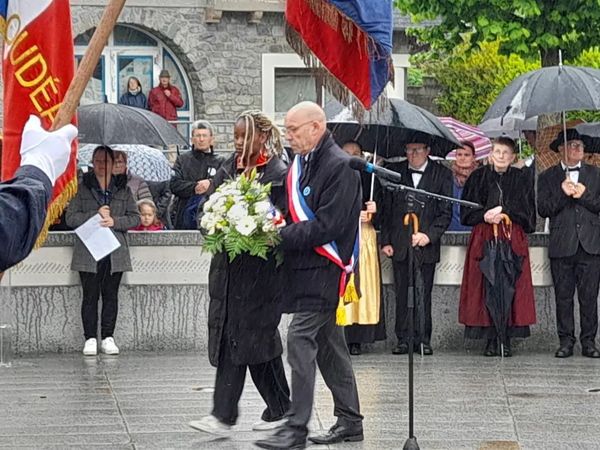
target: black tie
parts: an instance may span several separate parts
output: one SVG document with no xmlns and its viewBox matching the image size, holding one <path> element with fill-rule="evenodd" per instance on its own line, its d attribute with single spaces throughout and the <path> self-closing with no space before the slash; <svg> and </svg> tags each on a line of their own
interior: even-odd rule
<svg viewBox="0 0 600 450">
<path fill-rule="evenodd" d="M 580 171 L 580 167 L 578 166 L 579 167 L 568 168 L 568 167 L 564 170 L 570 172 L 576 171 Z"/>
<path fill-rule="evenodd" d="M 408 168 L 409 174 L 416 174 L 423 175 L 424 173 L 424 171 L 422 170 L 413 169 L 409 168 L 409 170 Z"/>
</svg>

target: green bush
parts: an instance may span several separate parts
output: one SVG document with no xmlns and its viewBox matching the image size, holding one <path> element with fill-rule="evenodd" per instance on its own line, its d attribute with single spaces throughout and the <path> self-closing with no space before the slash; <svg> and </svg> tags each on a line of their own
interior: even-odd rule
<svg viewBox="0 0 600 450">
<path fill-rule="evenodd" d="M 412 60 L 415 65 L 423 70 L 426 74 L 434 77 L 442 88 L 442 93 L 436 100 L 442 114 L 451 116 L 470 124 L 479 124 L 485 112 L 505 86 L 520 74 L 539 68 L 539 63 L 525 60 L 517 55 L 504 56 L 498 53 L 500 41 L 488 43 L 480 43 L 479 49 L 469 52 L 467 45 L 458 46 L 451 54 L 441 58 L 432 54 L 422 54 Z"/>
<path fill-rule="evenodd" d="M 567 61 L 567 64 L 577 66 L 589 67 L 593 68 L 600 69 L 600 47 L 594 47 L 584 51 L 576 58 L 570 61 Z M 577 119 L 581 119 L 587 122 L 600 122 L 600 112 L 596 111 L 580 111 L 576 112 L 571 112 L 567 114 L 567 120 Z"/>
</svg>

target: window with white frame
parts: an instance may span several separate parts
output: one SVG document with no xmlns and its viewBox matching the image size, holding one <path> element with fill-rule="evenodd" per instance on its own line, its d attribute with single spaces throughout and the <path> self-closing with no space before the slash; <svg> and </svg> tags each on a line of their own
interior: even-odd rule
<svg viewBox="0 0 600 450">
<path fill-rule="evenodd" d="M 310 69 L 305 66 L 301 58 L 295 54 L 262 54 L 262 97 L 263 111 L 274 117 L 277 121 L 281 122 L 287 110 L 296 103 L 306 100 L 314 101 L 323 105 L 334 98 L 313 75 Z M 387 94 L 392 97 L 405 98 L 405 72 L 409 65 L 407 54 L 394 54 L 393 59 L 395 74 L 395 84 L 387 86 Z"/>
</svg>

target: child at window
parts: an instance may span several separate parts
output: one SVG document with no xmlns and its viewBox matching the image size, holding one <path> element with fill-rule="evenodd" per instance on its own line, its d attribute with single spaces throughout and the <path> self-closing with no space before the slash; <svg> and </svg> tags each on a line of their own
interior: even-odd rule
<svg viewBox="0 0 600 450">
<path fill-rule="evenodd" d="M 137 204 L 141 220 L 141 224 L 131 229 L 131 231 L 161 231 L 165 229 L 164 225 L 160 221 L 157 216 L 157 208 L 153 201 L 148 199 L 143 199 L 139 201 L 138 200 Z"/>
</svg>

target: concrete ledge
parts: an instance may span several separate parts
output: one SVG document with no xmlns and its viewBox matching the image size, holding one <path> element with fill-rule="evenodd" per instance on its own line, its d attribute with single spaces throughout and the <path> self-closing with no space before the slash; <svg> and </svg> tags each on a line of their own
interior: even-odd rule
<svg viewBox="0 0 600 450">
<path fill-rule="evenodd" d="M 120 309 L 115 338 L 123 350 L 205 350 L 207 340 L 206 327 L 208 303 L 208 274 L 210 256 L 201 250 L 202 236 L 197 232 L 179 232 L 131 233 L 129 238 L 134 271 L 125 275 L 120 290 Z M 18 353 L 58 352 L 79 351 L 83 342 L 80 314 L 81 291 L 78 274 L 69 270 L 74 236 L 71 232 L 51 233 L 45 246 L 33 252 L 25 261 L 9 271 L 2 281 L 1 295 L 5 296 L 4 305 L 13 332 L 12 347 Z M 448 233 L 443 237 L 442 260 L 438 266 L 433 294 L 434 333 L 432 345 L 441 349 L 458 349 L 480 345 L 462 341 L 463 328 L 457 323 L 459 294 L 468 233 Z M 551 350 L 556 344 L 553 292 L 546 249 L 548 235 L 531 235 L 530 248 L 539 324 L 532 328 L 532 336 L 523 343 L 529 349 Z M 395 307 L 390 260 L 382 259 L 388 337 L 387 346 L 394 344 L 393 322 Z M 282 321 L 282 332 L 284 336 L 289 318 L 285 316 Z"/>
</svg>

